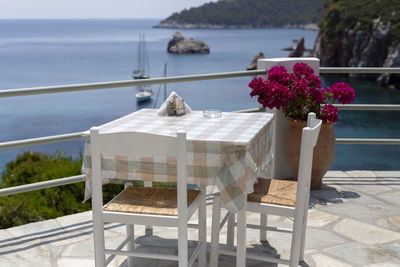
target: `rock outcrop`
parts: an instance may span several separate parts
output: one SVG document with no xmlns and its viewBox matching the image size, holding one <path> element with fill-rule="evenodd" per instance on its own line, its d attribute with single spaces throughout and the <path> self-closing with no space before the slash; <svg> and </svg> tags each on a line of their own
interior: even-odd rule
<svg viewBox="0 0 400 267">
<path fill-rule="evenodd" d="M 400 67 L 400 44 L 394 47 L 390 47 L 389 50 L 387 58 L 386 57 L 384 64 L 381 66 L 386 67 Z M 383 75 L 379 76 L 378 81 L 381 85 L 393 87 L 399 89 L 400 89 L 400 74 L 381 74 Z"/>
<path fill-rule="evenodd" d="M 305 43 L 304 38 L 303 36 L 298 42 L 296 47 L 294 51 L 292 51 L 289 55 L 289 57 L 303 57 L 303 55 L 305 50 L 304 41 Z"/>
<path fill-rule="evenodd" d="M 180 32 L 177 32 L 173 34 L 173 39 L 169 41 L 167 50 L 169 53 L 182 54 L 207 54 L 211 51 L 210 50 L 209 46 L 202 41 L 191 39 L 193 38 L 187 39 L 185 39 Z"/>
<path fill-rule="evenodd" d="M 264 54 L 261 52 L 260 52 L 256 54 L 251 62 L 247 68 L 247 70 L 253 70 L 257 69 L 257 61 L 258 59 L 262 59 L 264 58 Z"/>
</svg>

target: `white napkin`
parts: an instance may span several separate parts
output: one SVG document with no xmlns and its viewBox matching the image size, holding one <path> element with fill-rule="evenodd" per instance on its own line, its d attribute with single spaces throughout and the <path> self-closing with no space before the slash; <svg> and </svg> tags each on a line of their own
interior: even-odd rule
<svg viewBox="0 0 400 267">
<path fill-rule="evenodd" d="M 169 101 L 177 97 L 182 98 L 174 91 L 172 91 L 168 98 L 167 98 L 161 106 L 158 111 L 158 115 L 168 115 L 168 111 L 167 109 Z M 192 110 L 184 101 L 185 110 L 185 114 L 187 114 L 191 112 Z"/>
</svg>

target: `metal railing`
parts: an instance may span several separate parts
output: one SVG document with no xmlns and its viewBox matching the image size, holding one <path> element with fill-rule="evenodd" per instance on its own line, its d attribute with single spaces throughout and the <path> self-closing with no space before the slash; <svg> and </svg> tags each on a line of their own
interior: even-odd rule
<svg viewBox="0 0 400 267">
<path fill-rule="evenodd" d="M 251 71 L 242 71 L 219 73 L 166 77 L 154 78 L 142 80 L 136 80 L 118 81 L 94 83 L 67 85 L 29 88 L 0 90 L 0 97 L 8 97 L 32 95 L 91 90 L 107 89 L 123 87 L 146 85 L 197 81 L 263 75 L 267 74 L 267 70 L 253 70 Z M 80 132 L 36 138 L 4 142 L 0 142 L 0 150 L 10 149 L 66 141 L 77 140 L 85 138 Z M 0 189 L 0 196 L 4 196 L 58 186 L 85 181 L 85 175 L 75 176 L 62 178 L 36 183 Z M 344 73 L 365 74 L 400 73 L 400 68 L 360 68 L 326 67 L 320 67 L 320 74 L 346 74 Z M 370 139 L 348 138 L 336 138 L 336 144 L 359 144 L 400 145 L 400 139 Z M 347 105 L 336 105 L 341 110 L 400 110 L 400 105 L 368 104 L 351 104 Z M 262 111 L 261 109 L 249 109 L 236 112 L 253 112 Z"/>
</svg>

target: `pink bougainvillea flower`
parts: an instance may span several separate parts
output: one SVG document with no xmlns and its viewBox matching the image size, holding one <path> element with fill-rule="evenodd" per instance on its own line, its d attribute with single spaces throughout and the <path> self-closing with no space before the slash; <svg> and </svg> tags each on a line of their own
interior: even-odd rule
<svg viewBox="0 0 400 267">
<path fill-rule="evenodd" d="M 339 116 L 338 113 L 338 109 L 332 105 L 330 104 L 326 104 L 320 114 L 320 117 L 324 123 L 330 123 L 337 122 Z"/>
<path fill-rule="evenodd" d="M 307 120 L 307 112 L 314 112 L 326 123 L 336 122 L 338 119 L 338 112 L 337 108 L 330 104 L 338 100 L 340 103 L 345 104 L 352 102 L 355 96 L 354 91 L 347 83 L 340 82 L 335 84 L 331 87 L 325 89 L 321 88 L 321 81 L 319 77 L 314 74 L 314 70 L 308 65 L 304 63 L 296 63 L 293 68 L 293 73 L 289 73 L 283 66 L 276 66 L 271 68 L 268 72 L 268 79 L 264 80 L 261 78 L 256 78 L 248 84 L 252 90 L 250 96 L 257 96 L 257 100 L 264 107 L 281 109 L 286 117 L 290 117 L 296 120 Z M 321 112 L 321 104 L 325 105 Z"/>
<path fill-rule="evenodd" d="M 340 82 L 338 82 L 334 84 L 328 89 L 332 92 L 334 98 L 338 100 L 340 103 L 344 104 L 348 104 L 352 102 L 354 100 L 355 96 L 354 90 L 352 89 L 348 83 Z"/>
<path fill-rule="evenodd" d="M 275 66 L 268 70 L 268 80 L 277 82 L 283 84 L 285 84 L 289 82 L 290 78 L 289 74 L 285 68 L 286 67 L 280 66 Z"/>
<path fill-rule="evenodd" d="M 309 93 L 313 101 L 317 102 L 319 104 L 323 104 L 325 102 L 326 96 L 323 90 L 319 90 L 314 88 L 311 88 L 309 91 Z"/>
<path fill-rule="evenodd" d="M 250 94 L 252 97 L 258 95 L 262 94 L 265 86 L 265 82 L 261 77 L 253 79 L 249 84 L 249 87 L 253 89 Z"/>
<path fill-rule="evenodd" d="M 294 74 L 299 76 L 303 75 L 307 76 L 315 74 L 314 73 L 314 71 L 308 64 L 304 63 L 296 63 L 293 68 L 293 70 Z"/>
<path fill-rule="evenodd" d="M 314 86 L 316 88 L 321 88 L 321 81 L 319 77 L 314 75 L 310 75 L 306 77 L 306 78 L 310 84 L 310 86 Z"/>
</svg>

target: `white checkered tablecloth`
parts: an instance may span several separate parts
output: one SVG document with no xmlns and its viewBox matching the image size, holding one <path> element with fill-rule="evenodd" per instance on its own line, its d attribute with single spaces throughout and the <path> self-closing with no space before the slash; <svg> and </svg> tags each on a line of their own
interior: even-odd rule
<svg viewBox="0 0 400 267">
<path fill-rule="evenodd" d="M 273 157 L 271 149 L 273 114 L 261 112 L 257 113 L 237 113 L 223 112 L 221 118 L 204 118 L 202 111 L 194 111 L 183 116 L 159 116 L 156 109 L 143 109 L 101 126 L 100 133 L 127 132 L 138 132 L 172 136 L 176 135 L 177 130 L 185 130 L 187 134 L 187 183 L 202 185 L 216 185 L 220 192 L 221 197 L 229 210 L 236 211 L 241 209 L 248 194 L 252 192 L 257 177 L 270 177 Z M 176 181 L 176 159 L 167 159 L 158 157 L 150 158 L 142 158 L 124 157 L 102 153 L 101 158 L 103 184 L 115 179 L 122 180 L 137 180 L 167 182 Z M 89 138 L 85 145 L 85 150 L 83 170 L 87 176 L 85 196 L 85 200 L 91 197 L 91 171 L 90 142 Z M 88 130 L 84 133 L 89 135 Z"/>
</svg>

